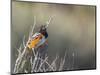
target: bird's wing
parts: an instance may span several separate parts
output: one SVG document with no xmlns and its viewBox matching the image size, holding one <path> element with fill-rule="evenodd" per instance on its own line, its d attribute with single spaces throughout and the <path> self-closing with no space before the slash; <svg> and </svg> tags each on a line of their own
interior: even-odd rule
<svg viewBox="0 0 100 75">
<path fill-rule="evenodd" d="M 39 41 L 37 45 L 37 47 L 38 47 L 45 43 L 46 39 L 45 40 L 45 36 L 42 36 L 42 37 Z"/>
</svg>

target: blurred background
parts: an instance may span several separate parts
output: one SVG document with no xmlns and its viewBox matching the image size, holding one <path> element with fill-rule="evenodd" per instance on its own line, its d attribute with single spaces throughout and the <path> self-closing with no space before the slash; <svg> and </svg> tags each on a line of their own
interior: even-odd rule
<svg viewBox="0 0 100 75">
<path fill-rule="evenodd" d="M 36 16 L 36 25 L 34 33 L 35 32 L 36 32 L 39 27 L 39 26 L 44 25 L 51 15 L 53 18 L 51 21 L 47 30 L 49 35 L 48 40 L 48 55 L 50 60 L 54 59 L 57 53 L 60 57 L 63 57 L 66 51 L 66 64 L 64 65 L 65 69 L 65 70 L 69 70 L 86 69 L 95 69 L 96 67 L 96 59 L 95 55 L 96 53 L 95 32 L 96 22 L 95 14 L 96 9 L 95 6 L 84 5 L 80 5 L 62 4 L 48 3 L 30 2 L 21 2 L 13 0 L 12 3 L 12 15 L 11 34 L 11 53 L 12 65 L 11 69 L 13 70 L 15 61 L 16 59 L 17 47 L 18 49 L 21 43 L 22 43 L 24 35 L 26 36 L 26 40 L 27 40 L 28 34 L 34 22 L 34 16 Z"/>
</svg>

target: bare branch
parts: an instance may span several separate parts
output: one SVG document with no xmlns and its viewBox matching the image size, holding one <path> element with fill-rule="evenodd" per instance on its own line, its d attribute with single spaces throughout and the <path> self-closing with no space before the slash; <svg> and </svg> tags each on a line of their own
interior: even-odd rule
<svg viewBox="0 0 100 75">
<path fill-rule="evenodd" d="M 34 16 L 34 21 L 32 22 L 34 22 L 32 27 L 30 28 L 32 28 L 29 34 L 29 38 L 32 37 L 34 29 L 35 29 L 36 21 L 36 16 Z"/>
<path fill-rule="evenodd" d="M 25 35 L 23 38 L 23 45 L 25 48 Z"/>
<path fill-rule="evenodd" d="M 40 65 L 38 69 L 39 71 L 40 69 L 44 63 L 45 63 L 48 58 L 47 56 L 42 63 Z"/>
<path fill-rule="evenodd" d="M 63 59 L 61 59 L 60 68 L 59 66 L 59 71 L 63 70 L 63 68 L 65 61 L 66 56 L 66 52 L 65 51 L 65 55 Z"/>
<path fill-rule="evenodd" d="M 51 19 L 54 17 L 49 17 L 49 19 L 46 23 L 46 27 L 44 28 L 47 28 L 51 21 Z"/>
</svg>

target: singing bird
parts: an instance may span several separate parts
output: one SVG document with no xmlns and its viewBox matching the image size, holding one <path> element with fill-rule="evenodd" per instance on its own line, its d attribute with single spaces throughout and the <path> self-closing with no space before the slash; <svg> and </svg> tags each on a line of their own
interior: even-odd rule
<svg viewBox="0 0 100 75">
<path fill-rule="evenodd" d="M 37 48 L 41 46 L 46 43 L 47 44 L 48 33 L 47 32 L 46 25 L 42 25 L 39 30 L 39 31 L 35 33 L 32 37 L 32 38 L 28 44 L 28 48 L 30 49 L 35 48 Z"/>
</svg>

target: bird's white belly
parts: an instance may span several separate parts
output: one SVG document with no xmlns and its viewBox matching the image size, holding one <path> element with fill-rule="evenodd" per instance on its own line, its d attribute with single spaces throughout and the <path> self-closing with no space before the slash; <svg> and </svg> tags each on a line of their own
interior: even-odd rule
<svg viewBox="0 0 100 75">
<path fill-rule="evenodd" d="M 38 48 L 40 46 L 45 43 L 46 40 L 44 36 L 43 37 L 39 42 L 36 47 Z"/>
</svg>

